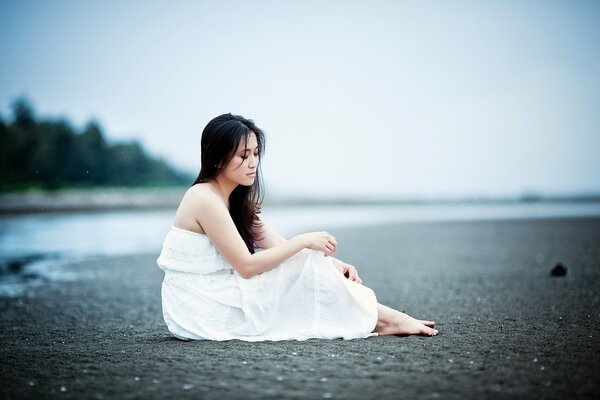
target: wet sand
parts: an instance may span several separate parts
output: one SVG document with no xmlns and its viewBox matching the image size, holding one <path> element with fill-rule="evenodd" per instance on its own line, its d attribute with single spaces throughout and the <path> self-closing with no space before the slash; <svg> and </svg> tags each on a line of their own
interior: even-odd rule
<svg viewBox="0 0 600 400">
<path fill-rule="evenodd" d="M 354 340 L 320 340 L 250 343 L 237 341 L 221 342 L 183 342 L 170 337 L 162 320 L 160 296 L 162 273 L 155 264 L 157 253 L 92 261 L 67 267 L 84 272 L 84 278 L 75 282 L 50 283 L 18 299 L 0 299 L 2 398 L 252 398 L 458 398 L 600 398 L 600 384 L 596 376 L 600 365 L 600 335 L 597 330 L 600 314 L 600 218 L 576 219 L 426 223 L 330 230 L 340 242 L 337 257 L 358 267 L 365 284 L 374 289 L 379 301 L 418 317 L 436 320 L 440 334 L 436 337 L 376 337 Z M 551 277 L 550 270 L 559 261 L 569 270 L 565 277 Z"/>
</svg>

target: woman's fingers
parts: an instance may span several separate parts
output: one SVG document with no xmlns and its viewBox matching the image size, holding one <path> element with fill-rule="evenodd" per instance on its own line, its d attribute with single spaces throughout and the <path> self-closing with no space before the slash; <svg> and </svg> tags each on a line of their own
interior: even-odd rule
<svg viewBox="0 0 600 400">
<path fill-rule="evenodd" d="M 335 252 L 336 250 L 336 246 L 337 245 L 330 243 L 329 242 L 327 247 L 331 249 L 332 252 Z"/>
<path fill-rule="evenodd" d="M 329 234 L 327 239 L 326 240 L 325 245 L 326 251 L 325 249 L 326 256 L 329 252 L 329 254 L 333 254 L 336 250 L 337 246 L 337 243 L 334 237 L 330 235 Z"/>
<path fill-rule="evenodd" d="M 337 247 L 337 241 L 332 236 L 332 239 L 329 239 L 328 244 L 333 247 L 333 250 L 334 252 Z"/>
<path fill-rule="evenodd" d="M 339 268 L 336 266 L 343 276 L 348 279 L 357 283 L 362 284 L 362 280 L 359 276 L 356 267 L 353 266 L 349 264 L 348 264 L 343 263 Z"/>
<path fill-rule="evenodd" d="M 326 244 L 325 245 L 325 254 L 326 256 L 332 254 L 333 254 L 334 250 L 335 250 L 334 246 L 328 243 Z"/>
<path fill-rule="evenodd" d="M 312 232 L 300 235 L 305 239 L 306 247 L 311 249 L 320 251 L 324 252 L 325 256 L 331 255 L 336 252 L 337 246 L 337 242 L 335 237 L 326 232 L 322 231 L 320 232 Z"/>
<path fill-rule="evenodd" d="M 332 250 L 332 253 L 335 252 L 335 251 L 337 247 L 337 241 L 334 236 L 327 233 L 326 234 L 326 246 Z"/>
<path fill-rule="evenodd" d="M 354 281 L 358 283 L 362 283 L 362 281 L 357 272 L 355 268 L 355 275 L 354 273 L 355 278 Z"/>
<path fill-rule="evenodd" d="M 334 246 L 338 247 L 337 246 L 337 241 L 335 237 L 331 235 L 329 235 L 329 241 L 334 244 Z"/>
<path fill-rule="evenodd" d="M 349 279 L 360 284 L 362 284 L 362 280 L 359 276 L 357 270 L 354 266 L 349 266 L 349 275 L 348 279 Z"/>
</svg>

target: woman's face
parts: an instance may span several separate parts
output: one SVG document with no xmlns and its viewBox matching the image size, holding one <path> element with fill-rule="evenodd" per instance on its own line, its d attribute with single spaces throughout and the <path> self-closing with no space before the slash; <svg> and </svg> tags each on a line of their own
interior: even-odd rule
<svg viewBox="0 0 600 400">
<path fill-rule="evenodd" d="M 251 131 L 245 144 L 245 140 L 241 140 L 240 144 L 233 157 L 229 162 L 225 169 L 221 171 L 221 174 L 228 179 L 242 185 L 251 186 L 254 182 L 259 161 L 258 152 L 258 145 L 255 133 Z"/>
</svg>

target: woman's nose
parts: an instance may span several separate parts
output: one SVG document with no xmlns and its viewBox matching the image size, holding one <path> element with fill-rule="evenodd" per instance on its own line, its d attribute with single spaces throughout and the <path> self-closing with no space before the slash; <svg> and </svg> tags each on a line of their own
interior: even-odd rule
<svg viewBox="0 0 600 400">
<path fill-rule="evenodd" d="M 258 156 L 257 156 L 251 155 L 253 156 L 250 156 L 249 166 L 252 167 L 256 166 L 258 163 Z"/>
</svg>

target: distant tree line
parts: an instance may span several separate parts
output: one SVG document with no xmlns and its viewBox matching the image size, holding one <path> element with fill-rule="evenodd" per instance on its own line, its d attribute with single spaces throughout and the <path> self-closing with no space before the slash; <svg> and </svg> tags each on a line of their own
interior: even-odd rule
<svg viewBox="0 0 600 400">
<path fill-rule="evenodd" d="M 64 119 L 51 120 L 47 119 L 36 120 L 32 107 L 26 99 L 20 98 L 12 103 L 13 119 L 10 123 L 0 116 L 0 191 L 17 190 L 33 187 L 52 189 L 67 187 L 114 186 L 159 186 L 189 184 L 193 179 L 189 174 L 179 172 L 162 160 L 149 156 L 137 141 L 108 144 L 98 122 L 90 121 L 80 133 Z"/>
</svg>

